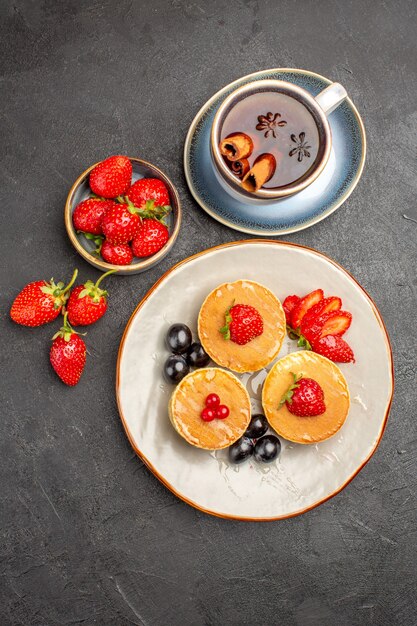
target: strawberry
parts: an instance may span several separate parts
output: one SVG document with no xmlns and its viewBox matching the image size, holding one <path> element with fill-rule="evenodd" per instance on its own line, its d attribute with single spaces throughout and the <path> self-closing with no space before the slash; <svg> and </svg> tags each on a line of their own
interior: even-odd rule
<svg viewBox="0 0 417 626">
<path fill-rule="evenodd" d="M 227 309 L 225 316 L 226 324 L 220 330 L 226 340 L 230 340 L 239 345 L 244 345 L 263 333 L 263 321 L 258 311 L 253 306 L 242 304 L 235 304 Z"/>
<path fill-rule="evenodd" d="M 141 224 L 137 233 L 132 243 L 132 250 L 134 255 L 141 258 L 150 256 L 156 253 L 165 245 L 169 238 L 169 232 L 166 226 L 160 222 L 154 219 L 144 219 Z"/>
<path fill-rule="evenodd" d="M 105 240 L 102 244 L 101 249 L 101 255 L 103 259 L 108 263 L 115 265 L 128 265 L 132 262 L 133 258 L 133 254 L 131 249 L 128 244 L 112 244 Z"/>
<path fill-rule="evenodd" d="M 305 417 L 311 417 L 320 415 L 324 413 L 326 409 L 324 401 L 324 392 L 320 385 L 314 380 L 310 378 L 304 378 L 302 374 L 298 376 L 292 372 L 291 373 L 294 379 L 287 391 L 280 400 L 279 408 L 285 404 L 289 412 L 296 416 Z"/>
<path fill-rule="evenodd" d="M 140 226 L 140 220 L 137 209 L 131 204 L 120 203 L 120 204 L 115 203 L 105 214 L 102 221 L 102 231 L 109 243 L 116 244 L 125 244 L 129 242 L 134 238 L 138 231 Z"/>
<path fill-rule="evenodd" d="M 163 181 L 155 178 L 143 178 L 134 183 L 127 192 L 127 197 L 136 207 L 141 208 L 145 206 L 147 201 L 152 200 L 154 201 L 155 205 L 164 207 L 170 205 L 170 199 L 168 189 Z"/>
<path fill-rule="evenodd" d="M 74 211 L 72 216 L 74 228 L 79 231 L 100 235 L 102 234 L 102 221 L 104 216 L 108 209 L 114 205 L 113 200 L 103 200 L 95 198 L 88 198 L 78 204 Z"/>
<path fill-rule="evenodd" d="M 339 336 L 327 335 L 324 337 L 320 338 L 313 342 L 313 350 L 319 354 L 329 359 L 334 362 L 346 363 L 355 362 L 355 357 L 353 351 L 347 342 Z"/>
<path fill-rule="evenodd" d="M 350 312 L 339 310 L 341 311 L 332 311 L 316 319 L 315 325 L 316 324 L 319 331 L 318 336 L 321 338 L 330 335 L 343 335 L 349 327 L 352 320 L 352 316 Z"/>
<path fill-rule="evenodd" d="M 68 319 L 71 325 L 75 326 L 80 325 L 88 325 L 93 323 L 100 319 L 105 313 L 107 309 L 107 291 L 100 289 L 99 285 L 105 277 L 115 272 L 117 270 L 111 270 L 102 275 L 95 284 L 90 280 L 81 285 L 76 286 L 72 291 L 65 309 L 68 313 Z"/>
<path fill-rule="evenodd" d="M 323 299 L 324 294 L 322 289 L 318 289 L 311 292 L 301 299 L 299 303 L 295 306 L 291 313 L 291 324 L 292 328 L 297 329 L 300 327 L 302 319 L 309 309 Z"/>
<path fill-rule="evenodd" d="M 13 303 L 10 311 L 10 315 L 13 321 L 21 325 L 32 327 L 39 326 L 52 321 L 57 318 L 60 313 L 63 306 L 68 298 L 68 293 L 76 278 L 79 270 L 75 270 L 69 284 L 65 287 L 63 282 L 55 283 L 52 278 L 50 282 L 44 281 L 36 281 L 26 285 L 22 291 L 18 294 Z"/>
<path fill-rule="evenodd" d="M 301 331 L 304 335 L 304 329 L 308 328 L 314 319 L 323 315 L 329 312 L 341 309 L 342 303 L 341 299 L 338 297 L 327 297 L 329 298 L 324 298 L 308 310 L 306 314 L 303 318 L 301 324 Z"/>
<path fill-rule="evenodd" d="M 82 338 L 71 327 L 67 321 L 67 317 L 68 313 L 65 313 L 63 325 L 59 332 L 54 335 L 50 353 L 50 361 L 53 368 L 62 381 L 69 386 L 73 386 L 77 384 L 79 380 L 86 362 L 86 346 Z"/>
<path fill-rule="evenodd" d="M 283 303 L 283 308 L 285 313 L 286 319 L 287 324 L 290 325 L 291 323 L 291 313 L 295 307 L 300 301 L 300 297 L 296 295 L 291 295 L 286 297 Z"/>
<path fill-rule="evenodd" d="M 129 159 L 125 156 L 118 155 L 109 157 L 100 163 L 91 171 L 89 179 L 90 188 L 95 194 L 104 198 L 114 198 L 125 193 L 130 187 L 132 175 L 132 165 Z"/>
</svg>

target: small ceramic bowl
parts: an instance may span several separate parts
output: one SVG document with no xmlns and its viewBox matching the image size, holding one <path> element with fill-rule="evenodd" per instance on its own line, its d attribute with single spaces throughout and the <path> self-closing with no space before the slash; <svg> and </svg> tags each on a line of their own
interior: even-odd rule
<svg viewBox="0 0 417 626">
<path fill-rule="evenodd" d="M 111 269 L 118 269 L 118 275 L 127 275 L 139 273 L 153 267 L 165 257 L 173 246 L 178 235 L 181 222 L 181 207 L 178 193 L 172 182 L 163 172 L 153 165 L 139 158 L 129 157 L 133 167 L 132 183 L 141 178 L 157 178 L 163 181 L 169 189 L 172 210 L 167 217 L 167 226 L 169 230 L 170 236 L 164 247 L 154 255 L 143 259 L 134 258 L 132 263 L 126 266 L 114 265 L 106 262 L 100 257 L 94 254 L 95 245 L 82 234 L 77 232 L 74 228 L 72 218 L 73 211 L 78 204 L 89 197 L 91 193 L 89 185 L 89 174 L 97 164 L 92 165 L 79 176 L 73 185 L 66 200 L 64 216 L 66 229 L 71 242 L 77 251 L 85 260 L 98 269 L 105 272 Z"/>
</svg>

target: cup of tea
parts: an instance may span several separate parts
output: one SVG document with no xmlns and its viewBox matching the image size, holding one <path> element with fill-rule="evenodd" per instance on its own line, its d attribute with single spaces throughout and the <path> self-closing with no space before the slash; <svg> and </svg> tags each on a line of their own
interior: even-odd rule
<svg viewBox="0 0 417 626">
<path fill-rule="evenodd" d="M 331 152 L 332 136 L 327 116 L 348 96 L 343 86 L 335 82 L 314 97 L 305 89 L 285 81 L 269 79 L 250 82 L 234 90 L 223 102 L 216 113 L 211 130 L 211 155 L 215 173 L 220 183 L 229 194 L 238 199 L 255 204 L 269 203 L 294 194 L 304 189 L 318 178 L 327 163 Z"/>
</svg>

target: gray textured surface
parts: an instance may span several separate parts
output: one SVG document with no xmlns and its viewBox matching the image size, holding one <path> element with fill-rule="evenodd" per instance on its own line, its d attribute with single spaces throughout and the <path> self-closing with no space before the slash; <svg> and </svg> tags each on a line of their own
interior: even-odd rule
<svg viewBox="0 0 417 626">
<path fill-rule="evenodd" d="M 2 0 L 1 7 L 1 162 L 0 167 L 1 253 L 1 455 L 0 623 L 18 625 L 84 624 L 165 626 L 188 625 L 380 626 L 417 623 L 415 550 L 416 406 L 416 296 L 417 224 L 403 219 L 403 212 L 416 219 L 416 5 L 414 1 L 283 2 L 248 0 L 112 2 Z M 247 524 L 216 519 L 191 509 L 166 490 L 133 454 L 119 421 L 113 389 L 118 342 L 133 308 L 161 273 L 175 262 L 210 245 L 242 237 L 206 216 L 189 197 L 182 171 L 182 148 L 186 131 L 197 110 L 214 91 L 242 74 L 275 66 L 307 67 L 343 83 L 364 117 L 370 148 L 363 178 L 348 202 L 325 222 L 287 239 L 317 248 L 337 260 L 355 276 L 375 299 L 388 325 L 396 361 L 396 395 L 385 436 L 375 456 L 353 483 L 334 499 L 304 516 L 283 522 Z M 8 318 L 9 305 L 22 284 L 36 278 L 68 277 L 77 265 L 84 279 L 98 275 L 75 254 L 66 237 L 62 216 L 66 194 L 77 175 L 91 163 L 113 153 L 139 155 L 162 167 L 178 186 L 184 207 L 183 228 L 174 250 L 156 270 L 132 278 L 109 278 L 110 309 L 105 319 L 89 332 L 90 357 L 80 384 L 74 390 L 61 385 L 49 367 L 47 355 L 52 326 L 33 331 L 13 325 Z"/>
</svg>

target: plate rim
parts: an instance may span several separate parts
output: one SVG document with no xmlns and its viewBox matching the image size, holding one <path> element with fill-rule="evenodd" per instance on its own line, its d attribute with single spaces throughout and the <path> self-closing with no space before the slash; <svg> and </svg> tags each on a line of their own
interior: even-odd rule
<svg viewBox="0 0 417 626">
<path fill-rule="evenodd" d="M 184 142 L 183 164 L 184 172 L 188 188 L 194 199 L 201 208 L 215 220 L 239 232 L 265 237 L 286 235 L 306 229 L 327 218 L 341 206 L 350 196 L 358 184 L 363 172 L 366 158 L 367 146 L 366 134 L 363 121 L 356 107 L 349 96 L 345 100 L 351 108 L 357 120 L 362 140 L 363 149 L 358 170 L 350 186 L 341 196 L 339 200 L 322 214 L 296 226 L 274 230 L 255 229 L 244 226 L 238 226 L 234 223 L 220 216 L 209 207 L 196 191 L 192 181 L 188 157 L 190 153 L 191 142 L 195 129 L 201 118 L 215 100 L 230 88 L 246 79 L 250 79 L 269 72 L 291 72 L 310 76 L 321 79 L 328 85 L 333 84 L 331 80 L 313 71 L 287 67 L 285 68 L 274 68 L 262 70 L 245 75 L 229 83 L 220 89 L 208 99 L 198 111 L 191 123 Z"/>
<path fill-rule="evenodd" d="M 393 398 L 395 380 L 392 347 L 388 332 L 382 317 L 375 303 L 369 294 L 351 274 L 336 261 L 322 252 L 301 244 L 271 239 L 248 239 L 228 242 L 211 247 L 185 258 L 174 265 L 163 274 L 151 287 L 137 305 L 128 320 L 121 338 L 117 356 L 115 390 L 118 412 L 126 435 L 135 453 L 160 482 L 178 498 L 194 508 L 200 511 L 222 519 L 256 522 L 269 522 L 293 518 L 309 511 L 323 504 L 338 494 L 356 477 L 369 461 L 379 446 L 385 431 Z M 350 278 L 365 296 L 377 321 L 383 332 L 389 361 L 390 379 L 391 386 L 382 424 L 377 440 L 365 459 L 355 471 L 343 484 L 330 494 L 318 501 L 297 511 L 283 515 L 268 517 L 260 517 L 242 516 L 222 513 L 208 509 L 191 500 L 176 490 L 162 474 L 158 471 L 137 446 L 123 414 L 120 397 L 120 367 L 126 338 L 135 316 L 157 288 L 167 279 L 170 274 L 182 266 L 198 258 L 215 251 L 228 248 L 247 244 L 252 245 L 268 245 L 294 248 L 308 251 L 326 260 Z"/>
</svg>

